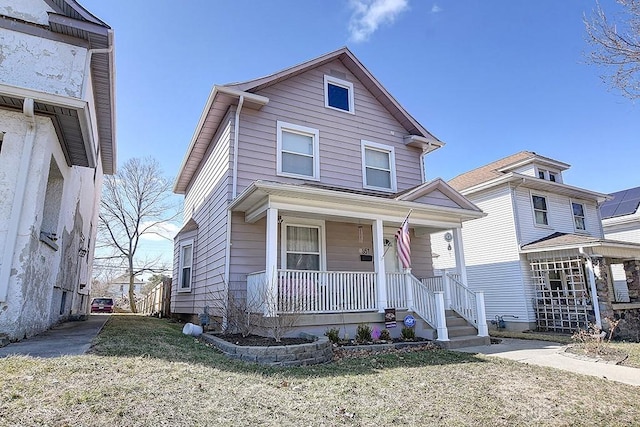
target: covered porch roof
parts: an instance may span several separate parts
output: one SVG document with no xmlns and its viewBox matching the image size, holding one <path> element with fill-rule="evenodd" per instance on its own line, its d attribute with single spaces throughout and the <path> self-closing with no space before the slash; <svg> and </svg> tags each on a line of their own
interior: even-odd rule
<svg viewBox="0 0 640 427">
<path fill-rule="evenodd" d="M 299 185 L 265 181 L 256 181 L 249 186 L 229 207 L 233 212 L 245 212 L 245 221 L 253 223 L 264 217 L 268 208 L 276 208 L 281 212 L 289 212 L 304 213 L 306 217 L 329 218 L 347 222 L 381 219 L 390 224 L 400 225 L 411 209 L 410 226 L 431 229 L 442 229 L 459 228 L 462 222 L 484 216 L 483 212 L 474 205 L 462 198 L 458 201 L 463 207 L 438 206 L 404 199 L 397 195 L 379 195 L 371 192 L 303 184 Z M 427 187 L 433 183 L 426 183 L 422 185 Z"/>
<path fill-rule="evenodd" d="M 522 246 L 520 252 L 529 255 L 529 258 L 535 257 L 539 258 L 540 255 L 550 256 L 557 255 L 578 254 L 583 253 L 592 256 L 600 256 L 608 258 L 623 259 L 640 259 L 640 244 L 626 242 L 606 239 L 585 235 L 556 232 L 546 237 Z"/>
</svg>

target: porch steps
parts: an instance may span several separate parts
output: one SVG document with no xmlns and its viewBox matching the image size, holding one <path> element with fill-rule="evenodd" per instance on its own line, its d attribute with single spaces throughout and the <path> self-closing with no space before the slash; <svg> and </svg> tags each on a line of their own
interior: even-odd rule
<svg viewBox="0 0 640 427">
<path fill-rule="evenodd" d="M 449 341 L 437 342 L 441 348 L 449 349 L 453 349 L 490 344 L 490 337 L 477 337 L 477 329 L 469 324 L 466 320 L 452 310 L 446 310 L 446 321 L 449 338 Z"/>
</svg>

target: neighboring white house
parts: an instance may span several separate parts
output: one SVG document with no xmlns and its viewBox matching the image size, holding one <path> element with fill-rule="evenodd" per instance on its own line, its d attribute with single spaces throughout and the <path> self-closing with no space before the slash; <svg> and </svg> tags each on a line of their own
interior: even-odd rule
<svg viewBox="0 0 640 427">
<path fill-rule="evenodd" d="M 12 341 L 36 334 L 65 319 L 88 312 L 90 278 L 103 173 L 113 173 L 115 165 L 115 141 L 113 33 L 109 26 L 92 15 L 73 0 L 0 0 L 0 163 L 0 333 Z"/>
<path fill-rule="evenodd" d="M 570 332 L 591 322 L 601 324 L 603 317 L 612 317 L 629 308 L 617 305 L 609 272 L 609 265 L 640 259 L 640 245 L 629 243 L 605 240 L 598 207 L 607 199 L 607 195 L 569 185 L 564 182 L 563 172 L 569 168 L 568 164 L 527 151 L 523 151 L 455 177 L 448 183 L 484 211 L 487 217 L 464 223 L 462 231 L 468 283 L 471 289 L 484 291 L 487 319 L 496 323 L 503 320 L 509 329 L 534 329 L 563 332 Z M 444 233 L 433 238 L 434 251 L 441 255 L 433 261 L 436 268 L 445 269 L 455 266 L 454 261 L 449 254 L 455 245 L 444 240 Z"/>
<path fill-rule="evenodd" d="M 610 194 L 611 199 L 602 204 L 600 208 L 605 238 L 635 243 L 640 244 L 640 212 L 638 208 L 640 204 L 640 187 L 635 187 Z M 640 284 L 629 281 L 623 264 L 619 263 L 611 266 L 614 283 L 614 292 L 618 301 L 623 302 L 636 302 L 640 301 Z M 635 265 L 627 264 L 627 268 L 635 268 Z"/>
<path fill-rule="evenodd" d="M 182 164 L 173 191 L 185 195 L 183 227 L 175 239 L 174 285 L 171 299 L 172 313 L 190 318 L 211 305 L 213 315 L 228 321 L 231 301 L 246 300 L 250 310 L 265 318 L 300 314 L 300 328 L 321 334 L 329 327 L 346 327 L 351 335 L 359 323 L 385 326 L 385 309 L 396 308 L 399 316 L 410 308 L 438 332 L 438 339 L 444 341 L 453 329 L 445 326 L 442 284 L 433 275 L 430 233 L 454 228 L 456 237 L 463 221 L 483 216 L 481 211 L 440 179 L 424 182 L 424 156 L 444 145 L 408 114 L 348 49 L 343 48 L 271 75 L 248 82 L 214 87 Z M 398 260 L 395 233 L 410 211 L 409 231 L 411 235 L 412 271 L 402 269 Z M 473 305 L 472 310 L 459 308 L 474 325 L 477 302 L 471 294 L 463 303 Z"/>
</svg>

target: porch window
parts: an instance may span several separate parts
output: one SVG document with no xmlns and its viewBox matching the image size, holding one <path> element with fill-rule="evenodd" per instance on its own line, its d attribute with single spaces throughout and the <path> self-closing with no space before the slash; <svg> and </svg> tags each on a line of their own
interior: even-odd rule
<svg viewBox="0 0 640 427">
<path fill-rule="evenodd" d="M 299 270 L 310 270 L 319 271 L 321 263 L 320 227 L 312 226 L 306 226 L 286 225 L 286 269 Z"/>
<path fill-rule="evenodd" d="M 395 156 L 393 147 L 363 140 L 361 143 L 363 187 L 376 190 L 391 191 L 395 192 L 397 187 L 395 169 Z"/>
<path fill-rule="evenodd" d="M 534 212 L 535 222 L 536 225 L 548 225 L 548 219 L 547 202 L 545 197 L 536 195 L 532 195 L 532 199 Z"/>
<path fill-rule="evenodd" d="M 315 180 L 320 180 L 319 167 L 319 130 L 279 121 L 277 123 L 277 171 L 278 175 Z"/>
<path fill-rule="evenodd" d="M 572 202 L 572 209 L 575 227 L 576 230 L 582 230 L 582 231 L 586 230 L 585 223 L 584 205 L 578 203 Z"/>
<path fill-rule="evenodd" d="M 193 255 L 193 240 L 188 240 L 180 244 L 180 252 L 179 287 L 179 291 L 187 292 L 191 290 Z"/>
</svg>

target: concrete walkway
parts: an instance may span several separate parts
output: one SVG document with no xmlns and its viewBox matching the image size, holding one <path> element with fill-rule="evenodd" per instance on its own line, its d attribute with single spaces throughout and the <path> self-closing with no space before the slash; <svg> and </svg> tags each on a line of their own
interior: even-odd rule
<svg viewBox="0 0 640 427">
<path fill-rule="evenodd" d="M 456 349 L 456 351 L 494 356 L 530 364 L 556 368 L 581 374 L 593 376 L 636 386 L 640 386 L 640 369 L 616 365 L 577 356 L 564 352 L 567 346 L 559 343 L 542 341 L 502 338 L 502 343 L 485 346 L 479 346 Z"/>
<path fill-rule="evenodd" d="M 98 334 L 110 316 L 105 314 L 90 315 L 87 321 L 70 321 L 56 326 L 40 334 L 24 340 L 10 344 L 0 348 L 0 358 L 12 355 L 26 355 L 34 357 L 49 358 L 67 355 L 79 355 L 83 354 L 90 348 L 91 342 Z"/>
</svg>

